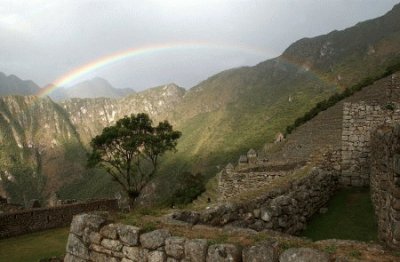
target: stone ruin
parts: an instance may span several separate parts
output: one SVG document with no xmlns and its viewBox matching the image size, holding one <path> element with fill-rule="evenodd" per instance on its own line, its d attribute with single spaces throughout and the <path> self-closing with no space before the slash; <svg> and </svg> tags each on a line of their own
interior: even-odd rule
<svg viewBox="0 0 400 262">
<path fill-rule="evenodd" d="M 279 249 L 277 240 L 265 240 L 246 247 L 229 243 L 215 243 L 211 240 L 191 238 L 180 236 L 173 236 L 168 229 L 158 229 L 148 232 L 139 227 L 117 223 L 108 220 L 106 214 L 82 214 L 74 217 L 71 226 L 66 249 L 67 253 L 64 259 L 65 262 L 99 262 L 106 261 L 115 262 L 119 261 L 123 262 L 144 261 L 154 262 L 158 261 L 176 262 L 174 261 L 211 262 L 225 261 L 240 262 L 253 262 L 257 261 L 288 262 L 293 261 L 294 256 L 298 261 L 308 261 L 329 262 L 330 258 L 327 253 L 311 248 L 290 248 L 283 251 Z M 235 229 L 240 234 L 256 237 L 257 232 Z M 233 232 L 226 229 L 226 234 Z"/>
<path fill-rule="evenodd" d="M 321 153 L 322 157 L 316 161 L 311 161 L 313 167 L 334 178 L 338 181 L 331 184 L 331 188 L 317 198 L 324 200 L 319 201 L 317 206 L 322 207 L 329 199 L 331 194 L 338 187 L 371 187 L 372 198 L 379 226 L 378 232 L 381 240 L 392 246 L 400 248 L 400 156 L 400 86 L 397 76 L 393 75 L 391 83 L 385 88 L 389 103 L 384 104 L 377 102 L 372 103 L 358 102 L 344 102 L 343 107 L 342 134 L 341 139 L 341 150 Z M 240 157 L 238 166 L 234 168 L 230 165 L 218 175 L 218 181 L 219 201 L 227 202 L 241 194 L 253 191 L 265 185 L 273 184 L 274 180 L 283 177 L 288 176 L 311 163 L 288 163 L 281 165 L 262 160 L 258 156 L 255 150 L 251 149 L 248 154 Z M 267 213 L 268 208 L 276 207 L 271 198 L 267 204 L 262 204 L 264 211 L 254 208 L 252 203 L 248 202 L 242 206 L 253 217 L 260 217 L 262 221 L 258 224 L 269 223 L 271 214 L 275 214 L 282 219 L 282 213 Z M 287 229 L 281 227 L 286 224 L 277 222 L 279 226 L 272 225 L 273 229 L 291 233 L 297 230 Z M 253 226 L 243 222 L 249 217 L 233 219 L 237 222 L 229 221 L 248 227 Z M 202 222 L 207 224 L 226 219 L 222 218 L 218 219 L 209 214 L 211 220 Z M 292 194 L 288 194 L 290 201 L 300 202 L 308 199 L 301 200 Z M 283 216 L 290 216 L 299 217 L 296 213 L 287 213 Z M 316 181 L 310 181 L 311 188 L 316 186 Z M 291 226 L 299 222 L 294 222 L 289 223 Z M 253 210 L 247 210 L 247 206 L 253 208 Z M 292 209 L 299 208 L 296 204 Z M 309 194 L 305 190 L 302 194 Z M 285 209 L 282 205 L 280 210 Z"/>
</svg>

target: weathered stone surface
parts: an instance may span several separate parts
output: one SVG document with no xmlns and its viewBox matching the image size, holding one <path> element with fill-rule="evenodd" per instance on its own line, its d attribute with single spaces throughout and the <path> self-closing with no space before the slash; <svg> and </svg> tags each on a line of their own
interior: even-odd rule
<svg viewBox="0 0 400 262">
<path fill-rule="evenodd" d="M 257 245 L 245 248 L 242 253 L 242 256 L 243 262 L 260 262 L 258 261 L 273 262 L 278 261 L 278 253 L 274 242 L 269 241 L 265 241 L 265 242 L 258 243 Z"/>
<path fill-rule="evenodd" d="M 240 262 L 241 260 L 241 254 L 240 250 L 237 246 L 230 244 L 220 244 L 216 245 L 213 245 L 208 248 L 207 258 L 206 261 L 209 262 Z"/>
<path fill-rule="evenodd" d="M 134 261 L 126 258 L 122 258 L 121 262 L 134 262 Z"/>
<path fill-rule="evenodd" d="M 117 258 L 108 256 L 102 253 L 97 252 L 93 251 L 91 251 L 90 254 L 90 259 L 91 261 L 102 262 L 119 262 L 119 260 Z"/>
<path fill-rule="evenodd" d="M 184 251 L 185 243 L 186 239 L 181 237 L 170 237 L 166 239 L 165 244 L 165 250 L 167 255 L 177 259 L 182 259 L 184 256 Z"/>
<path fill-rule="evenodd" d="M 399 188 L 400 182 L 399 175 L 400 155 L 397 153 L 400 152 L 400 136 L 393 130 L 400 130 L 400 125 L 396 124 L 393 126 L 382 126 L 372 133 L 371 146 L 371 162 L 370 160 L 371 170 L 370 182 L 371 190 L 371 196 L 378 222 L 378 237 L 391 247 L 400 248 L 400 192 Z"/>
<path fill-rule="evenodd" d="M 95 244 L 91 244 L 89 248 L 92 251 L 94 251 L 105 254 L 109 256 L 120 258 L 124 257 L 124 254 L 121 252 L 111 250 L 104 247 L 100 245 Z"/>
<path fill-rule="evenodd" d="M 96 214 L 80 214 L 75 216 L 74 215 L 70 228 L 70 232 L 73 233 L 78 236 L 82 236 L 83 232 L 86 227 L 91 229 L 94 230 L 98 230 L 100 226 L 106 222 L 106 218 L 103 216 Z"/>
<path fill-rule="evenodd" d="M 103 237 L 110 239 L 117 239 L 118 237 L 118 226 L 115 224 L 109 224 L 101 228 L 100 233 Z"/>
<path fill-rule="evenodd" d="M 79 257 L 74 256 L 68 253 L 67 253 L 65 257 L 64 258 L 64 262 L 86 262 L 89 260 L 83 259 Z"/>
<path fill-rule="evenodd" d="M 66 250 L 66 252 L 75 256 L 79 257 L 83 259 L 89 259 L 89 253 L 88 249 L 82 240 L 74 234 L 70 233 L 68 239 Z"/>
<path fill-rule="evenodd" d="M 326 254 L 316 250 L 309 248 L 290 248 L 282 253 L 279 260 L 281 262 L 298 262 L 302 261 L 307 262 L 329 262 L 329 256 Z"/>
<path fill-rule="evenodd" d="M 102 238 L 100 234 L 87 227 L 86 229 L 85 227 L 82 238 L 85 244 L 95 243 L 96 244 L 100 244 Z"/>
<path fill-rule="evenodd" d="M 162 229 L 158 230 L 156 230 L 151 232 L 142 234 L 140 237 L 140 242 L 142 246 L 143 247 L 152 250 L 156 249 L 162 246 L 164 246 L 165 242 L 165 239 L 171 236 L 171 235 L 168 230 Z"/>
<path fill-rule="evenodd" d="M 117 240 L 108 239 L 104 239 L 101 241 L 101 245 L 104 247 L 113 251 L 117 251 L 117 252 L 121 251 L 123 246 L 121 242 Z"/>
<path fill-rule="evenodd" d="M 166 262 L 167 258 L 166 253 L 162 251 L 156 251 L 149 252 L 147 257 L 147 261 L 150 262 Z"/>
<path fill-rule="evenodd" d="M 208 248 L 208 245 L 207 240 L 203 239 L 195 239 L 191 240 L 187 240 L 185 243 L 185 259 L 192 262 L 202 262 L 206 261 L 206 257 Z"/>
<path fill-rule="evenodd" d="M 128 258 L 135 262 L 146 261 L 148 253 L 148 250 L 146 249 L 141 248 L 137 247 L 128 247 L 124 246 L 122 250 L 123 254 Z"/>
<path fill-rule="evenodd" d="M 139 240 L 140 228 L 128 225 L 118 224 L 117 226 L 118 230 L 118 234 L 121 241 L 126 245 L 132 246 L 136 246 L 139 244 Z"/>
</svg>

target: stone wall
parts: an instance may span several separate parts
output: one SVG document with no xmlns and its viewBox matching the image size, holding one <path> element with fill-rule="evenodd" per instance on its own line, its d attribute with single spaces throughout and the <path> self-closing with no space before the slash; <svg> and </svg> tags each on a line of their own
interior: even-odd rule
<svg viewBox="0 0 400 262">
<path fill-rule="evenodd" d="M 388 123 L 392 123 L 400 121 L 400 80 L 398 75 L 393 74 L 381 90 L 385 95 L 385 99 L 376 100 L 367 104 L 364 102 L 351 103 L 351 102 L 344 103 L 343 110 L 342 137 L 342 175 L 340 179 L 340 184 L 346 186 L 369 186 L 371 146 L 370 145 L 371 134 L 377 127 Z"/>
<path fill-rule="evenodd" d="M 221 261 L 242 262 L 268 261 L 275 262 L 291 262 L 295 258 L 299 261 L 312 261 L 329 262 L 329 254 L 310 248 L 291 248 L 284 251 L 279 248 L 279 243 L 274 240 L 263 240 L 244 247 L 237 244 L 219 243 L 205 239 L 194 239 L 172 235 L 167 229 L 162 229 L 146 232 L 137 227 L 108 221 L 106 216 L 91 214 L 82 214 L 74 217 L 71 226 L 66 249 L 67 253 L 64 259 L 65 262 L 86 262 L 90 261 L 101 262 L 131 262 L 135 261 L 162 262 L 177 262 L 181 261 L 200 262 L 217 262 Z"/>
<path fill-rule="evenodd" d="M 99 210 L 106 211 L 114 211 L 118 210 L 118 201 L 113 199 L 105 199 L 103 200 L 96 200 L 88 202 L 65 205 L 51 208 L 40 208 L 8 213 L 0 214 L 0 239 L 27 233 L 60 227 L 69 226 L 73 216 L 80 213 Z"/>
<path fill-rule="evenodd" d="M 227 202 L 209 208 L 201 212 L 187 211 L 176 212 L 173 218 L 195 224 L 205 224 L 215 226 L 231 226 L 249 228 L 259 231 L 266 229 L 270 229 L 293 234 L 298 232 L 305 228 L 307 220 L 322 207 L 326 204 L 337 188 L 338 176 L 338 172 L 334 170 L 324 170 L 316 168 L 309 171 L 305 168 L 302 169 L 305 174 L 299 174 L 299 178 L 292 177 L 285 183 L 275 187 L 264 193 L 260 193 L 257 197 L 251 197 L 247 200 L 239 203 Z"/>
<path fill-rule="evenodd" d="M 371 137 L 371 132 L 381 125 L 398 121 L 400 120 L 400 115 L 399 104 L 393 103 L 394 108 L 390 108 L 390 105 L 371 104 L 367 104 L 363 102 L 357 103 L 344 103 L 343 127 L 342 136 L 342 175 L 340 178 L 340 184 L 347 186 L 368 186 L 369 184 L 370 165 L 371 147 L 370 143 Z"/>
<path fill-rule="evenodd" d="M 225 200 L 244 192 L 253 190 L 270 183 L 275 179 L 284 176 L 288 174 L 288 171 L 257 172 L 239 172 L 232 170 L 223 170 L 218 176 L 218 186 L 219 200 Z"/>
<path fill-rule="evenodd" d="M 295 170 L 305 166 L 306 162 L 296 162 L 277 165 L 269 165 L 247 166 L 245 169 L 231 166 L 224 169 L 218 175 L 218 195 L 219 201 L 224 201 L 245 192 L 252 191 L 256 189 L 269 184 L 276 179 L 293 173 Z"/>
<path fill-rule="evenodd" d="M 400 248 L 400 124 L 388 126 L 383 126 L 379 128 L 372 134 L 371 145 L 371 196 L 378 222 L 378 237 L 392 247 Z"/>
</svg>

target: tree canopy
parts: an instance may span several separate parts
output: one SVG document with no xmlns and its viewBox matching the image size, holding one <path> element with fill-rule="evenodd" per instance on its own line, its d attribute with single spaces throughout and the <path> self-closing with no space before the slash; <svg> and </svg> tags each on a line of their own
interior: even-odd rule
<svg viewBox="0 0 400 262">
<path fill-rule="evenodd" d="M 91 167 L 97 166 L 102 167 L 112 176 L 114 180 L 120 184 L 129 197 L 133 200 L 139 195 L 141 191 L 156 173 L 159 157 L 168 151 L 176 151 L 177 140 L 181 137 L 181 132 L 173 130 L 172 125 L 167 121 L 160 122 L 157 126 L 153 126 L 152 121 L 148 115 L 144 113 L 140 113 L 136 115 L 127 116 L 117 121 L 115 125 L 104 128 L 101 134 L 92 139 L 91 143 L 92 151 L 89 156 L 88 163 Z"/>
</svg>

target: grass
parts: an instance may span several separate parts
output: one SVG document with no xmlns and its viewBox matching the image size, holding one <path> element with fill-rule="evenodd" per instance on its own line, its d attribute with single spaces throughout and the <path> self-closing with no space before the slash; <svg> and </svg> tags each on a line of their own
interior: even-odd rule
<svg viewBox="0 0 400 262">
<path fill-rule="evenodd" d="M 60 256 L 64 254 L 68 235 L 68 228 L 60 228 L 19 236 L 1 240 L 0 241 L 0 261 L 25 262 L 36 262 L 43 258 L 47 258 L 55 256 Z"/>
<path fill-rule="evenodd" d="M 313 217 L 302 235 L 310 238 L 315 241 L 325 239 L 347 239 L 365 241 L 377 241 L 377 225 L 370 197 L 369 189 L 342 189 L 334 195 L 328 204 L 328 212 L 324 214 L 318 214 Z"/>
</svg>

